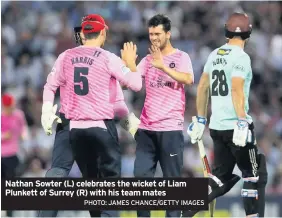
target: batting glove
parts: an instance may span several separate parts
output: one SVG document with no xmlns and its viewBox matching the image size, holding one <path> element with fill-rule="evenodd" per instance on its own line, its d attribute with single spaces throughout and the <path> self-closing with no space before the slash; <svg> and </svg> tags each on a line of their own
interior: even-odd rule
<svg viewBox="0 0 282 218">
<path fill-rule="evenodd" d="M 239 118 L 235 125 L 234 131 L 233 134 L 233 143 L 237 146 L 243 147 L 246 146 L 247 142 L 251 142 L 252 138 L 252 134 L 250 130 L 249 129 L 249 124 L 247 120 Z"/>
<path fill-rule="evenodd" d="M 56 114 L 57 108 L 57 104 L 53 106 L 54 105 L 50 102 L 45 102 L 44 104 L 43 102 L 42 108 L 41 123 L 44 130 L 47 135 L 52 135 L 52 126 L 54 121 L 58 123 L 62 123 L 62 121 Z"/>
<path fill-rule="evenodd" d="M 192 122 L 189 126 L 187 130 L 187 132 L 191 139 L 191 143 L 194 144 L 199 140 L 202 138 L 204 131 L 207 120 L 206 118 L 197 116 L 198 117 L 194 116 L 192 118 Z"/>
<path fill-rule="evenodd" d="M 130 113 L 129 115 L 120 121 L 120 124 L 122 127 L 123 128 L 131 134 L 134 139 L 135 133 L 136 133 L 140 123 L 140 120 L 136 117 L 134 113 Z"/>
</svg>

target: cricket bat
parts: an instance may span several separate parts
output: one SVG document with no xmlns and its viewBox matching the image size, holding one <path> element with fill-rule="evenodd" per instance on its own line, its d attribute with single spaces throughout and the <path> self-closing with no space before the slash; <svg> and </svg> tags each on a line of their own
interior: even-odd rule
<svg viewBox="0 0 282 218">
<path fill-rule="evenodd" d="M 203 167 L 204 177 L 208 177 L 208 173 L 211 173 L 210 167 L 206 154 L 203 142 L 204 141 L 200 140 L 198 142 L 199 151 L 201 159 L 203 163 Z M 213 217 L 214 212 L 215 208 L 216 200 L 213 200 L 209 205 L 210 216 Z"/>
</svg>

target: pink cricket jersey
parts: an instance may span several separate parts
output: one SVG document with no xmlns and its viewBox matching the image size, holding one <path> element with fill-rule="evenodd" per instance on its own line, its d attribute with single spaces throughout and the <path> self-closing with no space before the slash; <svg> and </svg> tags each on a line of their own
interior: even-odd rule
<svg viewBox="0 0 282 218">
<path fill-rule="evenodd" d="M 142 83 L 141 74 L 137 72 L 132 73 L 124 64 L 122 60 L 118 56 L 103 49 L 96 47 L 80 46 L 75 48 L 67 50 L 60 55 L 56 61 L 51 73 L 48 76 L 46 85 L 44 87 L 43 102 L 49 101 L 53 102 L 55 93 L 58 87 L 65 87 L 64 102 L 64 110 L 66 117 L 76 123 L 82 121 L 92 126 L 94 121 L 100 121 L 106 119 L 114 119 L 114 104 L 110 101 L 112 86 L 111 78 L 114 77 L 122 84 L 135 91 L 139 91 L 142 87 Z"/>
<path fill-rule="evenodd" d="M 146 92 L 146 96 L 143 109 L 141 115 L 139 128 L 154 131 L 164 131 L 183 130 L 185 106 L 185 95 L 184 84 L 179 83 L 162 71 L 153 67 L 151 63 L 152 55 L 148 55 L 142 59 L 137 68 L 141 73 L 145 80 Z M 188 73 L 192 74 L 194 79 L 192 64 L 189 55 L 182 51 L 177 49 L 174 53 L 163 57 L 165 65 L 179 72 Z"/>
<path fill-rule="evenodd" d="M 129 113 L 128 107 L 127 106 L 124 100 L 124 97 L 122 89 L 119 82 L 113 77 L 111 77 L 111 86 L 112 86 L 110 98 L 110 103 L 111 101 L 114 105 L 114 111 L 115 115 L 119 117 L 119 118 L 123 118 L 127 116 Z M 60 106 L 59 112 L 64 113 L 66 106 L 67 108 L 65 98 L 66 93 L 65 88 L 63 85 L 61 88 L 60 86 Z M 105 125 L 102 123 L 99 125 L 101 127 Z"/>
<path fill-rule="evenodd" d="M 6 115 L 2 113 L 1 116 L 1 134 L 9 133 L 11 134 L 11 138 L 9 139 L 5 139 L 1 138 L 1 157 L 8 157 L 16 155 L 18 151 L 19 147 L 19 142 L 21 135 L 25 134 L 26 126 L 26 122 L 24 114 L 21 110 L 17 109 L 10 115 Z"/>
</svg>

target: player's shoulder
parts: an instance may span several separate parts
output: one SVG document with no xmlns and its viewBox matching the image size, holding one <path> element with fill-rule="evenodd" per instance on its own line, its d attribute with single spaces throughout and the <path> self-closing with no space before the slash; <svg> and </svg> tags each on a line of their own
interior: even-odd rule
<svg viewBox="0 0 282 218">
<path fill-rule="evenodd" d="M 245 58 L 249 60 L 250 60 L 250 58 L 249 56 L 241 47 L 237 46 L 233 46 L 231 47 L 226 44 L 215 49 L 210 53 L 209 58 L 217 57 L 220 56 L 231 57 L 236 59 L 239 58 Z"/>
<path fill-rule="evenodd" d="M 70 48 L 66 50 L 59 54 L 58 59 L 63 59 L 65 56 L 70 55 L 74 50 L 75 52 L 74 48 Z"/>
<path fill-rule="evenodd" d="M 146 56 L 141 59 L 141 61 L 149 60 L 152 59 L 152 55 L 151 54 L 147 54 Z"/>
<path fill-rule="evenodd" d="M 211 51 L 210 56 L 217 56 L 215 55 L 221 54 L 222 50 L 223 50 L 222 47 L 217 47 L 219 48 L 215 48 L 215 49 Z"/>
<path fill-rule="evenodd" d="M 107 57 L 111 58 L 115 58 L 120 59 L 120 57 L 114 53 L 112 52 L 101 48 L 101 50 Z"/>
<path fill-rule="evenodd" d="M 189 53 L 177 48 L 175 53 L 174 54 L 174 55 L 180 57 L 178 58 L 190 59 L 190 55 L 188 54 Z"/>
<path fill-rule="evenodd" d="M 246 65 L 250 65 L 251 63 L 251 59 L 249 55 L 241 48 L 237 46 L 236 47 L 232 52 L 231 59 L 235 63 L 241 62 L 239 63 Z"/>
<path fill-rule="evenodd" d="M 188 52 L 186 52 L 178 48 L 176 48 L 176 50 L 175 54 L 182 55 L 188 55 L 189 56 Z"/>
<path fill-rule="evenodd" d="M 220 48 L 217 48 L 213 50 L 213 52 L 212 50 L 208 56 L 207 61 L 208 63 L 211 59 L 215 58 L 218 54 L 218 52 Z"/>
<path fill-rule="evenodd" d="M 79 48 L 80 47 L 76 47 L 68 49 L 67 49 L 63 52 L 60 54 L 66 54 L 77 51 Z"/>
<path fill-rule="evenodd" d="M 112 61 L 114 62 L 118 60 L 119 61 L 122 59 L 119 56 L 112 52 L 99 47 L 96 47 L 95 50 L 96 53 L 97 51 L 97 55 L 100 57 L 102 57 L 102 59 L 108 61 Z M 95 54 L 94 55 L 95 57 Z"/>
<path fill-rule="evenodd" d="M 138 65 L 140 65 L 142 62 L 142 65 L 147 63 L 151 61 L 152 59 L 152 55 L 151 54 L 147 54 L 147 55 L 143 57 L 140 61 Z"/>
<path fill-rule="evenodd" d="M 250 62 L 251 60 L 250 55 L 249 57 L 249 53 L 248 55 L 242 48 L 239 53 L 238 51 L 238 54 L 239 58 L 245 59 Z"/>
<path fill-rule="evenodd" d="M 107 55 L 112 52 L 110 52 L 102 48 L 98 47 L 93 47 L 80 45 L 80 46 L 75 47 L 67 50 L 64 52 L 68 53 L 72 53 L 75 54 L 83 52 L 87 53 L 91 53 L 94 56 Z"/>
<path fill-rule="evenodd" d="M 237 46 L 231 46 L 226 44 L 224 45 L 223 46 L 219 48 L 217 53 L 220 55 L 230 54 L 230 56 L 236 58 L 234 59 L 241 58 L 247 58 L 245 59 L 250 60 L 250 57 L 249 56 L 241 47 Z"/>
</svg>

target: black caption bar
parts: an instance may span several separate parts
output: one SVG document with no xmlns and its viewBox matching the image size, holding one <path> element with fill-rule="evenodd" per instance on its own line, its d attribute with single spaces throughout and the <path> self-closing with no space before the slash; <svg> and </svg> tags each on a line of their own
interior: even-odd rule
<svg viewBox="0 0 282 218">
<path fill-rule="evenodd" d="M 151 210 L 208 210 L 208 180 L 205 178 L 176 178 L 172 179 L 154 178 L 150 179 L 138 178 L 102 179 L 85 179 L 81 178 L 77 179 L 64 178 L 17 178 L 15 179 L 2 179 L 1 204 L 3 210 L 94 210 Z"/>
</svg>

